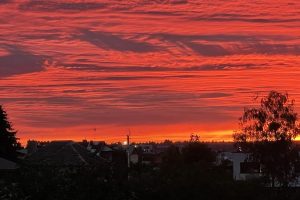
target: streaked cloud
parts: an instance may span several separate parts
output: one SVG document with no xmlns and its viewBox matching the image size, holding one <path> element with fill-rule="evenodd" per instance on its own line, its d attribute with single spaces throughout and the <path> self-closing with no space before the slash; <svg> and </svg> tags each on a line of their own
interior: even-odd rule
<svg viewBox="0 0 300 200">
<path fill-rule="evenodd" d="M 19 6 L 20 9 L 24 11 L 38 11 L 49 12 L 68 11 L 85 11 L 99 9 L 105 8 L 106 4 L 97 2 L 89 2 L 85 1 L 73 2 L 66 2 L 58 0 L 50 0 L 46 1 L 40 0 L 28 0 L 30 1 L 24 3 Z"/>
<path fill-rule="evenodd" d="M 0 77 L 3 77 L 15 75 L 27 73 L 38 72 L 44 70 L 43 63 L 46 59 L 42 56 L 33 54 L 29 52 L 27 52 L 18 47 L 10 47 L 3 48 L 8 51 L 6 55 L 0 55 Z"/>
<path fill-rule="evenodd" d="M 262 95 L 273 89 L 289 92 L 291 97 L 296 99 L 297 110 L 300 108 L 297 102 L 300 97 L 299 71 L 300 35 L 300 4 L 295 0 L 270 2 L 266 0 L 258 2 L 242 0 L 235 1 L 163 0 L 101 0 L 63 0 L 5 0 L 0 2 L 0 90 L 0 104 L 4 104 L 21 138 L 25 139 L 35 137 L 41 139 L 67 137 L 78 139 L 86 138 L 101 139 L 105 138 L 122 139 L 124 130 L 131 128 L 139 138 L 150 138 L 161 139 L 165 136 L 180 139 L 188 137 L 191 132 L 200 132 L 203 139 L 223 138 L 228 139 L 230 130 L 236 129 L 237 120 L 245 106 L 249 106 L 256 94 Z M 95 127 L 100 130 L 95 136 L 90 130 Z"/>
<path fill-rule="evenodd" d="M 122 38 L 121 36 L 114 35 L 110 33 L 96 32 L 91 31 L 87 30 L 81 30 L 79 36 L 74 37 L 84 41 L 86 41 L 98 47 L 109 50 L 124 51 L 129 51 L 141 53 L 145 52 L 149 52 L 154 51 L 159 49 L 150 44 L 145 42 L 136 41 L 129 39 Z"/>
</svg>

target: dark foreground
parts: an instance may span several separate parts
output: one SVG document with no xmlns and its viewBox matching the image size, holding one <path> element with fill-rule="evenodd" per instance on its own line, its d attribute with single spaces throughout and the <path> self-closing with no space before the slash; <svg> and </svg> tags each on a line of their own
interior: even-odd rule
<svg viewBox="0 0 300 200">
<path fill-rule="evenodd" d="M 14 200 L 65 200 L 70 199 L 77 200 L 102 199 L 100 200 L 111 199 L 119 200 L 132 199 L 152 200 L 159 199 L 181 200 L 206 199 L 212 200 L 217 199 L 222 199 L 226 200 L 241 199 L 245 200 L 250 199 L 262 200 L 271 199 L 300 199 L 300 190 L 297 188 L 273 188 L 265 187 L 263 180 L 257 180 L 237 182 L 232 179 L 232 172 L 227 162 L 217 166 L 214 164 L 215 154 L 207 148 L 200 145 L 199 148 L 185 148 L 181 153 L 175 146 L 171 146 L 162 154 L 160 162 L 147 164 L 139 163 L 135 164 L 128 170 L 125 150 L 114 150 L 113 160 L 109 161 L 98 159 L 87 153 L 84 147 L 78 144 L 67 143 L 51 145 L 43 149 L 37 154 L 33 154 L 30 158 L 23 160 L 20 164 L 20 168 L 12 173 L 1 173 L 0 192 L 0 199 Z"/>
</svg>

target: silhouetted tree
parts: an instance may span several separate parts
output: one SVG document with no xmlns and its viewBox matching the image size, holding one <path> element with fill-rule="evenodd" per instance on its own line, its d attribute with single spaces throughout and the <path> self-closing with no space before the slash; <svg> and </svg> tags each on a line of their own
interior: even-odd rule
<svg viewBox="0 0 300 200">
<path fill-rule="evenodd" d="M 16 159 L 17 153 L 16 155 L 16 150 L 20 148 L 20 143 L 18 142 L 18 138 L 16 138 L 16 132 L 12 127 L 11 123 L 8 120 L 7 114 L 6 112 L 0 104 L 0 157 L 3 157 L 9 159 Z"/>
<path fill-rule="evenodd" d="M 179 148 L 174 145 L 171 145 L 163 154 L 162 158 L 163 164 L 172 165 L 177 165 L 182 159 L 181 160 L 181 155 L 179 149 Z"/>
<path fill-rule="evenodd" d="M 192 133 L 190 137 L 190 142 L 199 142 L 199 136 L 196 134 Z"/>
<path fill-rule="evenodd" d="M 173 143 L 173 141 L 171 140 L 165 139 L 167 140 L 164 140 L 163 144 L 172 145 Z"/>
<path fill-rule="evenodd" d="M 191 141 L 182 149 L 182 153 L 183 159 L 185 163 L 192 163 L 198 162 L 213 163 L 211 162 L 215 161 L 215 154 L 207 145 L 196 140 L 197 141 Z"/>
<path fill-rule="evenodd" d="M 240 119 L 240 130 L 233 135 L 234 140 L 241 150 L 247 152 L 251 153 L 253 159 L 261 164 L 263 173 L 267 179 L 274 187 L 276 182 L 282 186 L 288 186 L 291 181 L 295 178 L 295 172 L 294 168 L 299 156 L 293 145 L 292 140 L 300 133 L 299 129 L 299 125 L 297 122 L 297 114 L 294 110 L 294 100 L 290 100 L 288 94 L 283 94 L 272 90 L 267 96 L 262 98 L 260 102 L 260 106 L 251 108 L 245 108 L 243 116 Z"/>
</svg>

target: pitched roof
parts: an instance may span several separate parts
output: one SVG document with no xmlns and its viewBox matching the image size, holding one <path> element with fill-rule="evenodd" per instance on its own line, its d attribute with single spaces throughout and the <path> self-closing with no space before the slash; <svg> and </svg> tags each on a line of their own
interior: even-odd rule
<svg viewBox="0 0 300 200">
<path fill-rule="evenodd" d="M 14 170 L 18 168 L 17 164 L 16 163 L 0 157 L 0 170 Z"/>
<path fill-rule="evenodd" d="M 103 162 L 103 161 L 98 158 L 94 158 L 84 147 L 77 143 L 70 141 L 54 141 L 43 147 L 26 159 L 32 164 L 40 165 L 63 166 L 77 166 L 88 165 L 99 164 Z"/>
</svg>

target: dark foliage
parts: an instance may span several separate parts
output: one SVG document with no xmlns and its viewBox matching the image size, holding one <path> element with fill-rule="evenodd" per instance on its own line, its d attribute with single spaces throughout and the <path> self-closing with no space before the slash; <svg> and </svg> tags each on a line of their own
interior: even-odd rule
<svg viewBox="0 0 300 200">
<path fill-rule="evenodd" d="M 182 154 L 184 162 L 188 164 L 191 163 L 199 162 L 212 163 L 214 160 L 215 162 L 215 156 L 214 152 L 203 143 L 197 142 L 190 142 L 187 146 L 182 149 Z"/>
<path fill-rule="evenodd" d="M 11 124 L 8 119 L 6 111 L 5 111 L 1 105 L 0 106 L 0 157 L 3 157 L 7 159 L 14 160 L 17 158 L 17 154 L 16 150 L 18 150 L 21 146 L 19 142 L 18 143 L 18 138 L 16 138 L 16 131 L 13 129 Z"/>
<path fill-rule="evenodd" d="M 175 146 L 171 146 L 163 155 L 162 163 L 156 166 L 150 165 L 139 165 L 134 166 L 128 171 L 126 167 L 126 158 L 121 150 L 117 152 L 117 159 L 110 164 L 108 163 L 95 166 L 90 166 L 62 167 L 30 165 L 30 163 L 23 163 L 18 173 L 7 178 L 5 182 L 0 183 L 0 199 L 15 200 L 38 200 L 42 199 L 51 200 L 65 200 L 69 199 L 78 200 L 92 199 L 99 200 L 170 200 L 195 200 L 193 199 L 210 200 L 218 199 L 227 200 L 248 200 L 253 199 L 260 200 L 295 199 L 299 198 L 299 191 L 295 188 L 288 191 L 283 191 L 279 189 L 266 187 L 258 180 L 239 182 L 233 181 L 232 176 L 232 172 L 223 166 L 214 166 L 212 157 L 208 157 L 203 153 L 214 155 L 212 151 L 202 143 L 197 142 L 190 144 L 186 147 L 185 153 Z M 189 163 L 184 161 L 188 153 L 194 154 L 200 153 L 196 160 L 189 160 Z"/>
<path fill-rule="evenodd" d="M 262 171 L 266 179 L 273 186 L 277 185 L 286 187 L 290 185 L 296 177 L 295 166 L 298 162 L 298 154 L 292 142 L 295 137 L 299 135 L 300 131 L 299 127 L 297 114 L 294 110 L 294 100 L 290 100 L 287 94 L 282 94 L 275 91 L 271 91 L 268 96 L 261 98 L 260 106 L 251 108 L 246 108 L 243 115 L 240 119 L 240 131 L 233 135 L 235 143 L 242 151 L 251 153 L 252 159 L 260 163 L 262 167 Z"/>
</svg>

